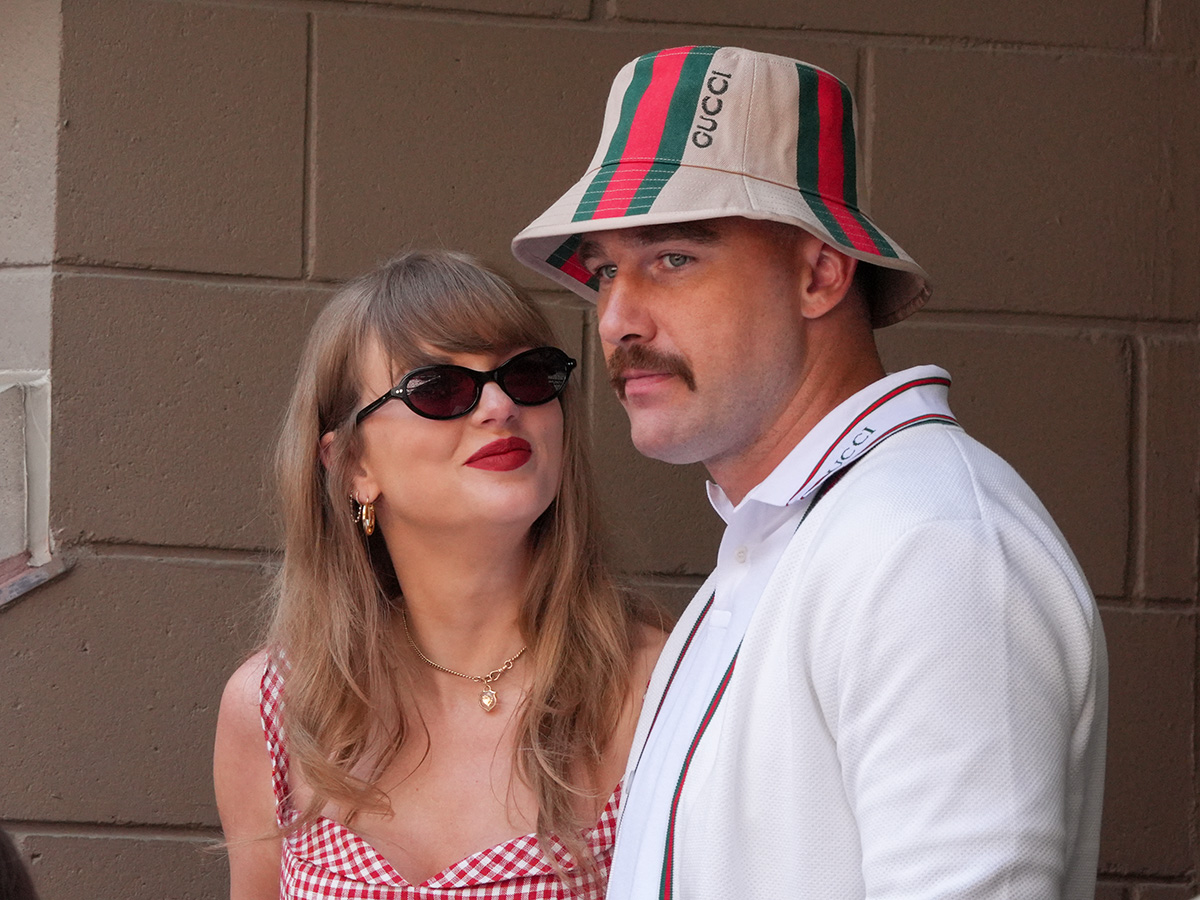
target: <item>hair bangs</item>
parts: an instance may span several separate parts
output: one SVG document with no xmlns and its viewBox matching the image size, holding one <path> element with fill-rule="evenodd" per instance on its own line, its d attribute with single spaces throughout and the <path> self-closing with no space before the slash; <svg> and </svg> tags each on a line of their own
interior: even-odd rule
<svg viewBox="0 0 1200 900">
<path fill-rule="evenodd" d="M 527 297 L 520 296 L 514 286 L 460 254 L 446 253 L 435 259 L 418 254 L 396 261 L 383 272 L 367 312 L 366 328 L 378 341 L 398 374 L 402 370 L 437 361 L 436 353 L 505 353 L 522 348 L 554 344 L 556 339 L 547 319 Z"/>
</svg>

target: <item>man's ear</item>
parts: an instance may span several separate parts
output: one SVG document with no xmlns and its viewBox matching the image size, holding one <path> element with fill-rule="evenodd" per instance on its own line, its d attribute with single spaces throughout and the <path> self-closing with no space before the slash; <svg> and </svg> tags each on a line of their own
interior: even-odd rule
<svg viewBox="0 0 1200 900">
<path fill-rule="evenodd" d="M 824 316 L 838 305 L 850 291 L 858 260 L 810 235 L 798 242 L 798 252 L 802 255 L 806 270 L 810 276 L 802 288 L 801 311 L 805 318 L 814 319 Z"/>
</svg>

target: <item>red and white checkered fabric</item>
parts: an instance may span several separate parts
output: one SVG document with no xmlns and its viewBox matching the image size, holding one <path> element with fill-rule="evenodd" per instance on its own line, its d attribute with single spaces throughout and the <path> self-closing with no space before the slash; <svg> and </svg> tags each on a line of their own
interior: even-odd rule
<svg viewBox="0 0 1200 900">
<path fill-rule="evenodd" d="M 280 900 L 497 900 L 603 900 L 603 885 L 593 881 L 569 886 L 561 881 L 531 833 L 474 854 L 454 864 L 419 885 L 409 885 L 369 843 L 337 821 L 322 817 L 313 825 L 286 838 L 283 843 Z M 281 825 L 291 824 L 299 813 L 290 805 L 288 781 L 289 759 L 284 743 L 281 712 L 283 677 L 273 656 L 268 662 L 261 681 L 261 715 L 272 766 L 277 818 Z M 594 829 L 588 834 L 588 845 L 605 876 L 611 861 L 621 789 L 618 784 Z M 560 841 L 553 840 L 553 852 L 568 874 L 577 867 Z"/>
</svg>

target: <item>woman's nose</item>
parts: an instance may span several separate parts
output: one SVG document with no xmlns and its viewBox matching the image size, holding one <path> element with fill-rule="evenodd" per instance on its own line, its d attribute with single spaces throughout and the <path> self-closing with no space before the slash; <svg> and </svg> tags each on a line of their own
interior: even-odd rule
<svg viewBox="0 0 1200 900">
<path fill-rule="evenodd" d="M 479 402 L 474 412 L 480 421 L 505 421 L 515 415 L 517 410 L 517 405 L 501 388 L 495 381 L 490 381 L 483 386 Z"/>
</svg>

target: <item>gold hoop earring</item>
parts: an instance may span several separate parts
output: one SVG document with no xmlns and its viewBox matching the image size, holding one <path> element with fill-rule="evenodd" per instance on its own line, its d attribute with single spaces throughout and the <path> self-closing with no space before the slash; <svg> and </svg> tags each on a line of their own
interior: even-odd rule
<svg viewBox="0 0 1200 900">
<path fill-rule="evenodd" d="M 356 496 L 352 496 L 353 516 L 355 522 L 360 524 L 365 535 L 369 537 L 375 532 L 375 514 L 373 502 L 361 503 Z"/>
</svg>

